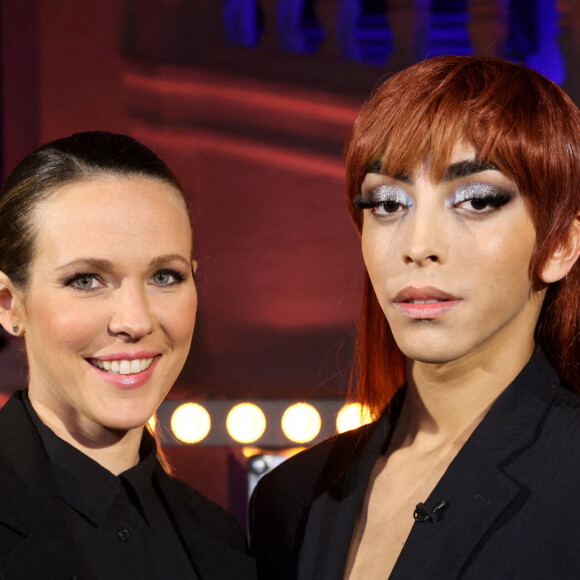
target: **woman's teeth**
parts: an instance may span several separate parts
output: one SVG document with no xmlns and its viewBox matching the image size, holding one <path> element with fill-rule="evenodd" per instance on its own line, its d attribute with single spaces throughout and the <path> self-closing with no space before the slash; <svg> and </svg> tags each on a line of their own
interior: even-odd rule
<svg viewBox="0 0 580 580">
<path fill-rule="evenodd" d="M 432 298 L 434 299 L 425 299 L 409 300 L 408 303 L 415 304 L 422 304 L 435 303 L 447 301 L 448 300 L 442 299 L 438 299 Z"/>
<path fill-rule="evenodd" d="M 91 359 L 90 362 L 96 367 L 107 372 L 114 374 L 127 375 L 140 373 L 148 369 L 153 361 L 153 358 L 146 358 L 148 359 L 101 360 Z"/>
</svg>

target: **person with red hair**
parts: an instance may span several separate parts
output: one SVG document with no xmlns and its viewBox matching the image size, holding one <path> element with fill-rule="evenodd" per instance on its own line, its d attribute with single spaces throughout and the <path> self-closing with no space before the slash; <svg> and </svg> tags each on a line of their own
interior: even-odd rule
<svg viewBox="0 0 580 580">
<path fill-rule="evenodd" d="M 363 301 L 352 377 L 355 393 L 375 418 L 370 425 L 336 436 L 292 458 L 261 480 L 251 503 L 251 539 L 261 578 L 291 579 L 516 578 L 577 578 L 580 567 L 580 395 L 580 111 L 559 87 L 531 69 L 499 59 L 446 56 L 423 61 L 387 79 L 364 106 L 346 142 L 348 209 L 361 238 L 366 271 Z"/>
</svg>

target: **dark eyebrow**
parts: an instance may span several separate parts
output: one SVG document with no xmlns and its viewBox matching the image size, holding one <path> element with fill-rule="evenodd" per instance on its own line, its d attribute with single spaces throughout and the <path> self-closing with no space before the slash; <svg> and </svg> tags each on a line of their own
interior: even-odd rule
<svg viewBox="0 0 580 580">
<path fill-rule="evenodd" d="M 382 169 L 383 161 L 379 159 L 374 163 L 368 167 L 365 173 L 382 174 Z M 412 179 L 407 175 L 403 174 L 399 174 L 392 177 L 394 180 L 410 184 L 412 183 Z"/>
<path fill-rule="evenodd" d="M 489 161 L 480 161 L 473 159 L 475 160 L 465 160 L 451 165 L 442 173 L 441 182 L 448 182 L 489 170 L 498 170 L 498 167 L 493 163 Z"/>
<path fill-rule="evenodd" d="M 489 170 L 499 170 L 497 166 L 493 162 L 487 161 L 479 161 L 474 159 L 472 160 L 466 160 L 455 163 L 446 168 L 441 178 L 441 182 L 448 182 Z M 382 160 L 379 160 L 367 168 L 366 173 L 382 174 Z M 403 174 L 393 176 L 394 180 L 409 184 L 413 183 L 412 179 L 409 175 Z"/>
<path fill-rule="evenodd" d="M 366 169 L 365 173 L 371 173 L 380 174 L 381 172 L 382 167 L 383 163 L 381 159 L 379 159 L 371 165 Z"/>
</svg>

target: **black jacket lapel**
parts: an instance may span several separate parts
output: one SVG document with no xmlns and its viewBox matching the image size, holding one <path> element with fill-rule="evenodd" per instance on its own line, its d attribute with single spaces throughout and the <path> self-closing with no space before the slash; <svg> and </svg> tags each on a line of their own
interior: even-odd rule
<svg viewBox="0 0 580 580">
<path fill-rule="evenodd" d="M 524 505 L 529 495 L 529 490 L 510 473 L 510 463 L 532 445 L 537 437 L 538 429 L 553 399 L 554 390 L 545 386 L 558 384 L 558 377 L 547 364 L 536 364 L 541 357 L 537 356 L 499 398 L 459 453 L 425 503 L 429 509 L 442 500 L 449 503 L 442 520 L 435 522 L 415 522 L 391 576 L 393 580 L 427 578 L 460 578 L 489 537 Z"/>
<path fill-rule="evenodd" d="M 231 514 L 225 514 L 221 508 L 182 482 L 167 476 L 158 464 L 155 477 L 164 501 L 183 543 L 193 562 L 200 580 L 221 580 L 227 578 L 234 578 L 241 580 L 255 580 L 256 576 L 255 560 L 245 552 L 245 537 L 237 521 Z"/>
<path fill-rule="evenodd" d="M 0 576 L 14 580 L 36 578 L 61 580 L 74 577 L 83 580 L 91 577 L 78 559 L 76 551 L 70 549 L 75 537 L 69 530 L 66 523 L 67 519 L 63 512 L 64 506 L 60 499 L 39 437 L 21 401 L 21 393 L 16 393 L 0 412 Z"/>
</svg>

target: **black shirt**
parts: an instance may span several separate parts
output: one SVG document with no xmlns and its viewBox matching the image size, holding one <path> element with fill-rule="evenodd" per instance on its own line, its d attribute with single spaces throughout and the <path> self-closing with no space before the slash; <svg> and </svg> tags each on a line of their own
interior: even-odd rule
<svg viewBox="0 0 580 580">
<path fill-rule="evenodd" d="M 42 441 L 62 499 L 68 507 L 69 521 L 73 528 L 76 542 L 72 548 L 82 553 L 92 572 L 94 580 L 137 580 L 197 579 L 194 567 L 169 516 L 154 482 L 153 474 L 156 463 L 156 445 L 152 436 L 144 430 L 140 451 L 140 463 L 116 476 L 79 450 L 57 436 L 38 418 L 27 396 L 22 399 Z"/>
</svg>

